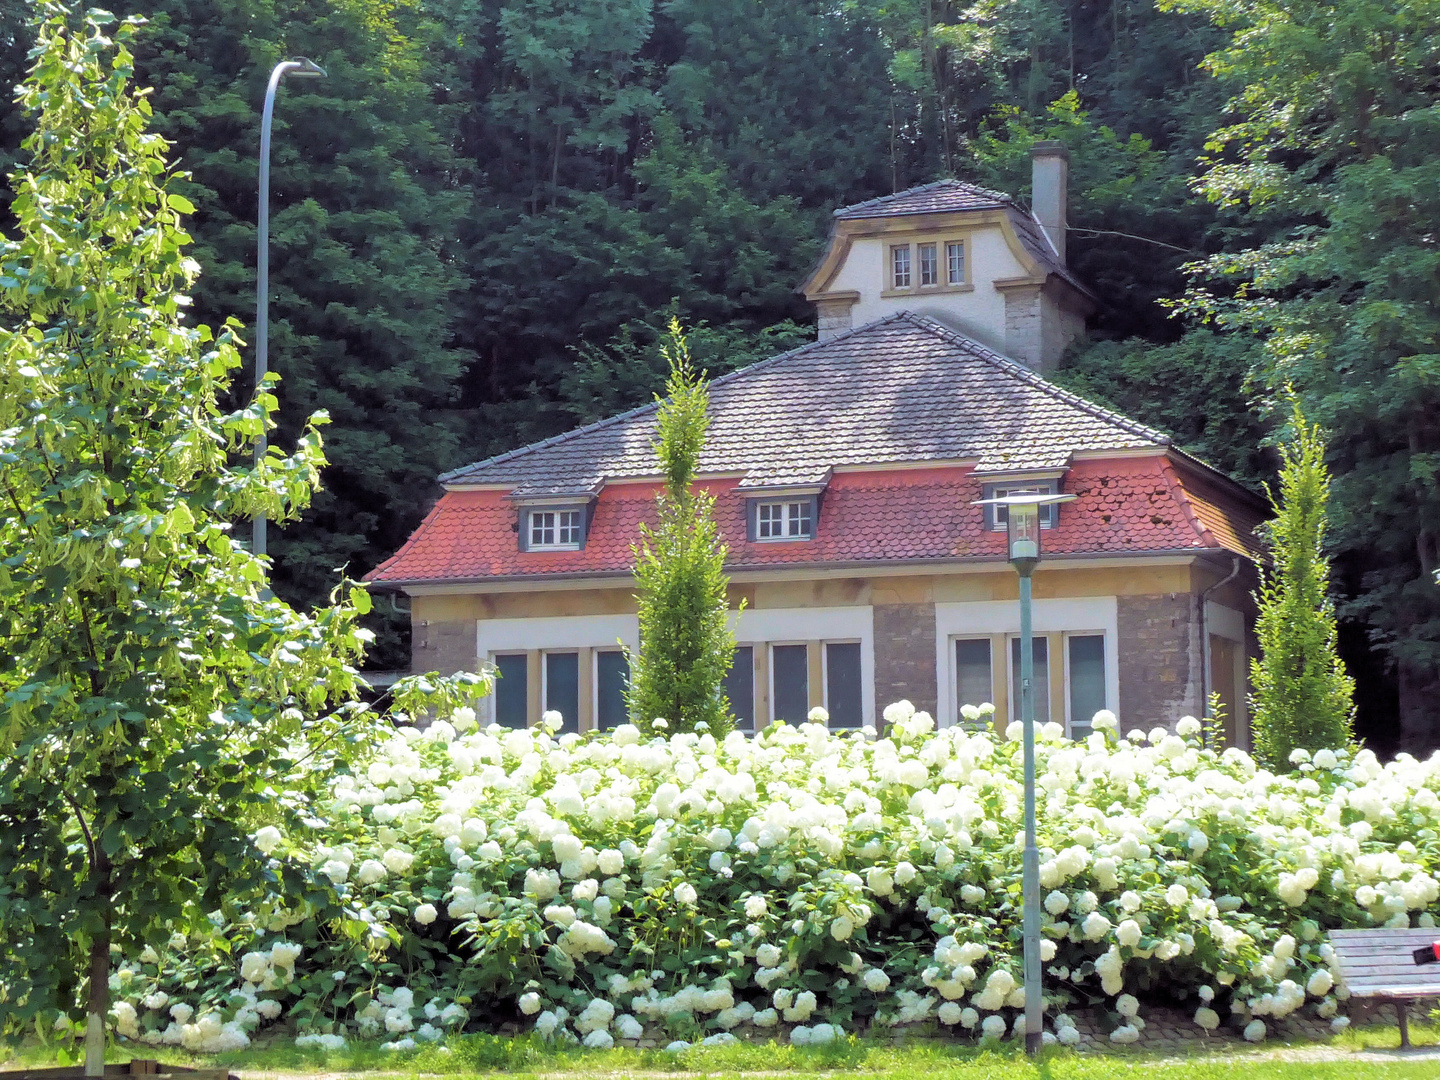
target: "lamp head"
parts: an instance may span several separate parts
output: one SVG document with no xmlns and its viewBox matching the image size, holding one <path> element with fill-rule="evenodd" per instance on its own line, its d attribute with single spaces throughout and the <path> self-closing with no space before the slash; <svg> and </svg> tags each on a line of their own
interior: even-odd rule
<svg viewBox="0 0 1440 1080">
<path fill-rule="evenodd" d="M 288 63 L 297 65 L 289 70 L 288 74 L 299 77 L 326 77 L 326 71 L 313 61 L 305 57 L 292 57 Z"/>
<path fill-rule="evenodd" d="M 1041 554 L 1039 510 L 1043 506 L 1072 501 L 1077 497 L 1071 494 L 1037 493 L 1030 494 L 1016 493 L 977 501 L 971 505 L 1004 506 L 1007 511 L 1007 550 L 1009 559 L 1021 572 L 1028 572 L 1038 563 Z"/>
</svg>

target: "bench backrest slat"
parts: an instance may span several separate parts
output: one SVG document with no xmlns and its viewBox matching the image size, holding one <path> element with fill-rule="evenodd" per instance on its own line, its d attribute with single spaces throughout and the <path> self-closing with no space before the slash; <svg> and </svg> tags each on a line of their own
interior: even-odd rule
<svg viewBox="0 0 1440 1080">
<path fill-rule="evenodd" d="M 1353 997 L 1407 998 L 1440 995 L 1440 965 L 1416 965 L 1413 960 L 1413 951 L 1440 939 L 1440 928 L 1378 928 L 1363 930 L 1334 930 L 1328 936 L 1336 955 L 1336 968 L 1341 981 Z"/>
</svg>

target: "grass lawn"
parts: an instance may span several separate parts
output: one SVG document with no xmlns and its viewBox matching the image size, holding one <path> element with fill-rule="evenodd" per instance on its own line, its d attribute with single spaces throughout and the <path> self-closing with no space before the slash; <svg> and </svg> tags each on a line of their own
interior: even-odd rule
<svg viewBox="0 0 1440 1080">
<path fill-rule="evenodd" d="M 573 1077 L 658 1078 L 702 1075 L 708 1080 L 730 1077 L 862 1076 L 898 1080 L 942 1076 L 950 1080 L 1193 1080 L 1331 1080 L 1374 1077 L 1383 1080 L 1425 1080 L 1440 1076 L 1440 1024 L 1412 1025 L 1412 1042 L 1436 1052 L 1413 1058 L 1385 1053 L 1399 1045 L 1397 1028 L 1380 1024 L 1351 1030 L 1327 1043 L 1267 1044 L 1256 1048 L 1231 1042 L 1197 1043 L 1188 1055 L 1164 1057 L 1138 1049 L 1083 1053 L 1050 1047 L 1034 1062 L 1015 1050 L 923 1043 L 901 1048 L 855 1038 L 825 1047 L 795 1047 L 767 1044 L 695 1048 L 676 1054 L 652 1050 L 594 1051 L 552 1048 L 535 1040 L 477 1035 L 451 1038 L 446 1048 L 428 1047 L 399 1055 L 359 1044 L 339 1052 L 299 1050 L 285 1042 L 209 1057 L 163 1048 L 131 1054 L 127 1048 L 113 1050 L 109 1060 L 125 1061 L 134 1056 L 153 1056 L 166 1063 L 208 1067 L 225 1066 L 247 1078 L 307 1076 L 393 1078 L 499 1074 L 516 1077 Z M 32 1044 L 18 1050 L 0 1047 L 0 1070 L 57 1065 L 55 1049 Z"/>
</svg>

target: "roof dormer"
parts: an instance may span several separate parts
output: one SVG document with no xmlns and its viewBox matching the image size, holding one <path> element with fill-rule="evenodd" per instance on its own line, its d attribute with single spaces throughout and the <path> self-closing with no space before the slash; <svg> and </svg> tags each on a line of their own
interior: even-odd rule
<svg viewBox="0 0 1440 1080">
<path fill-rule="evenodd" d="M 1067 346 L 1084 333 L 1084 320 L 1094 307 L 1092 296 L 1064 266 L 1065 190 L 1068 154 L 1061 143 L 1037 143 L 1032 151 L 1037 214 L 1024 210 L 1010 196 L 956 180 L 944 180 L 836 210 L 828 250 L 802 290 L 816 306 L 821 341 L 906 309 L 927 315 L 1040 372 L 1053 370 Z"/>
</svg>

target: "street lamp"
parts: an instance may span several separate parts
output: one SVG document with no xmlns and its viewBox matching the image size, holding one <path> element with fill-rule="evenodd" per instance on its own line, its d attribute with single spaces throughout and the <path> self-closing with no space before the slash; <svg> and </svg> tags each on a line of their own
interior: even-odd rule
<svg viewBox="0 0 1440 1080">
<path fill-rule="evenodd" d="M 257 232 L 257 311 L 255 351 L 256 355 L 255 387 L 259 390 L 268 371 L 268 255 L 270 147 L 274 100 L 281 80 L 288 75 L 303 77 L 325 77 L 325 70 L 307 58 L 296 57 L 277 64 L 271 72 L 263 105 L 261 128 Z M 267 519 L 261 514 L 254 518 L 252 536 L 252 553 L 265 556 L 267 548 Z M 267 437 L 262 427 L 255 451 L 256 468 L 260 467 L 267 451 Z"/>
<path fill-rule="evenodd" d="M 1074 495 L 1016 492 L 972 503 L 1006 509 L 1007 555 L 1019 576 L 1021 717 L 1023 740 L 1025 849 L 1022 862 L 1024 976 L 1026 1049 L 1030 1055 L 1038 1052 L 1042 1044 L 1043 1011 L 1041 996 L 1039 861 L 1036 833 L 1032 601 L 1031 576 L 1041 557 L 1040 507 L 1074 500 Z"/>
</svg>

